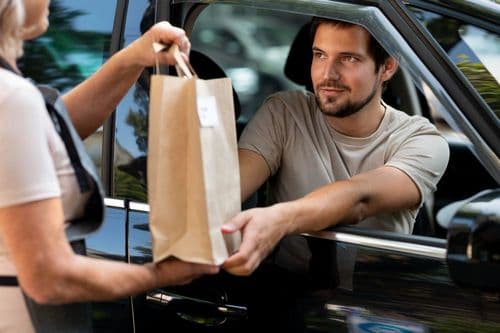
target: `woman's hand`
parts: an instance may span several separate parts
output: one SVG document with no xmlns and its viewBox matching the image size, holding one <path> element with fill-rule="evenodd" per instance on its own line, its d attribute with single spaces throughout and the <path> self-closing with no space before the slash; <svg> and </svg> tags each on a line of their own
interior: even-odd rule
<svg viewBox="0 0 500 333">
<path fill-rule="evenodd" d="M 82 83 L 63 96 L 64 102 L 69 112 L 74 125 L 81 137 L 85 138 L 102 125 L 111 112 L 115 110 L 118 104 L 146 67 L 153 66 L 157 60 L 162 64 L 175 64 L 175 59 L 167 52 L 154 53 L 153 46 L 154 41 L 164 44 L 177 44 L 183 57 L 187 62 L 190 49 L 190 43 L 183 29 L 175 27 L 166 22 L 159 22 L 127 47 L 116 53 L 105 63 L 101 69 Z"/>
<path fill-rule="evenodd" d="M 157 58 L 160 64 L 175 64 L 174 58 L 167 52 L 160 52 L 156 55 L 153 49 L 153 43 L 156 42 L 168 45 L 173 44 L 177 44 L 185 60 L 188 61 L 188 57 L 190 49 L 190 43 L 183 29 L 176 27 L 165 21 L 157 23 L 139 38 L 132 43 L 124 50 L 127 55 L 128 63 L 143 67 L 153 66 Z"/>
<path fill-rule="evenodd" d="M 207 274 L 217 274 L 219 271 L 219 267 L 212 265 L 198 264 L 186 262 L 173 258 L 169 258 L 156 264 L 151 264 L 154 271 L 157 277 L 159 286 L 178 285 L 188 284 L 195 279 Z"/>
</svg>

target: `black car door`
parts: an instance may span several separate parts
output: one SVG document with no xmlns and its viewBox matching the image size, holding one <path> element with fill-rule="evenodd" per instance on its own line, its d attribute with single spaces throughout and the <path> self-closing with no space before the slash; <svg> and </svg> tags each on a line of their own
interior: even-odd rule
<svg viewBox="0 0 500 333">
<path fill-rule="evenodd" d="M 88 237 L 86 241 L 87 249 L 87 255 L 90 257 L 116 261 L 127 262 L 126 249 L 126 227 L 127 213 L 125 209 L 125 202 L 122 200 L 107 198 L 105 200 L 106 207 L 104 222 L 100 229 L 95 233 Z M 96 302 L 92 303 L 93 318 L 93 327 L 95 332 L 133 332 L 133 327 L 131 305 L 131 298 L 124 298 L 107 302 Z"/>
</svg>

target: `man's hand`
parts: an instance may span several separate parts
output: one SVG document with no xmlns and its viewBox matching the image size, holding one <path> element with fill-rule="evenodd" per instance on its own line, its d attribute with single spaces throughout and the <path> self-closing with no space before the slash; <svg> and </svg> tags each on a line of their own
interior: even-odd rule
<svg viewBox="0 0 500 333">
<path fill-rule="evenodd" d="M 242 242 L 238 252 L 227 259 L 222 267 L 229 272 L 236 275 L 250 275 L 257 267 L 263 259 L 267 256 L 286 233 L 288 228 L 289 219 L 282 205 L 278 204 L 267 208 L 257 208 L 248 210 L 240 213 L 222 227 L 222 233 L 231 233 L 241 229 L 242 235 Z"/>
<path fill-rule="evenodd" d="M 190 49 L 190 43 L 183 29 L 170 25 L 170 23 L 164 21 L 158 23 L 153 26 L 139 38 L 132 43 L 124 50 L 128 55 L 129 63 L 143 67 L 154 66 L 157 57 L 160 64 L 175 64 L 174 58 L 167 52 L 160 52 L 156 55 L 153 50 L 153 43 L 156 42 L 168 45 L 173 44 L 177 44 L 182 55 L 187 62 Z"/>
<path fill-rule="evenodd" d="M 162 286 L 173 285 L 180 285 L 187 284 L 205 274 L 216 274 L 220 271 L 218 266 L 201 264 L 197 264 L 186 262 L 173 258 L 169 258 L 156 264 L 149 264 L 154 271 L 159 283 L 157 284 Z"/>
</svg>

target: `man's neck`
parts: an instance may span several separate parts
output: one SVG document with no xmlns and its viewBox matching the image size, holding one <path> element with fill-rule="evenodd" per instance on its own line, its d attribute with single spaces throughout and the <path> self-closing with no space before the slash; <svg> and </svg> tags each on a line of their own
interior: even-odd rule
<svg viewBox="0 0 500 333">
<path fill-rule="evenodd" d="M 373 100 L 359 111 L 349 116 L 342 118 L 327 116 L 326 117 L 328 124 L 336 131 L 347 136 L 354 137 L 368 137 L 377 130 L 384 116 L 386 108 L 380 98 L 373 98 Z"/>
</svg>

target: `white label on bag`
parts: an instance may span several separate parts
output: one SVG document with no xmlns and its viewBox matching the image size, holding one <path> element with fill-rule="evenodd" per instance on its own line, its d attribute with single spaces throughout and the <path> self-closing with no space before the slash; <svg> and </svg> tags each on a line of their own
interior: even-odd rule
<svg viewBox="0 0 500 333">
<path fill-rule="evenodd" d="M 213 127 L 218 123 L 217 111 L 216 100 L 214 96 L 199 96 L 197 99 L 197 106 L 200 123 L 202 127 Z"/>
</svg>

